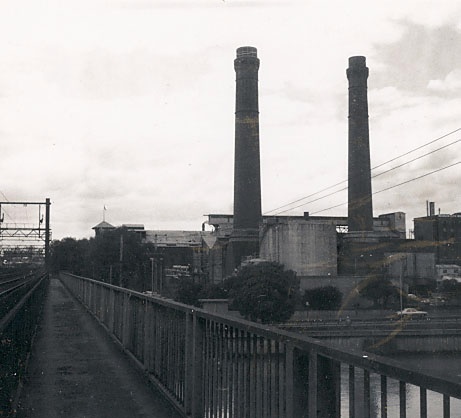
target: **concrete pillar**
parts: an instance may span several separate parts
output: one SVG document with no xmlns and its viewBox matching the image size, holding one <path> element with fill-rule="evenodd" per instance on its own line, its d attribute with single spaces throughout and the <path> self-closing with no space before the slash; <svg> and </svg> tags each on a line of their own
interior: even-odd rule
<svg viewBox="0 0 461 418">
<path fill-rule="evenodd" d="M 349 81 L 349 130 L 348 183 L 348 228 L 350 232 L 363 231 L 373 231 L 373 219 L 370 162 L 369 132 L 368 115 L 367 86 L 368 70 L 365 57 L 359 56 L 349 57 L 349 67 L 347 70 L 347 77 Z"/>
</svg>

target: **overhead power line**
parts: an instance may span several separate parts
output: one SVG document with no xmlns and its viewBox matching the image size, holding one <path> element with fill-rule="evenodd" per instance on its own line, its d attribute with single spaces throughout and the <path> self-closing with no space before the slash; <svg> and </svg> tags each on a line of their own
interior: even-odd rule
<svg viewBox="0 0 461 418">
<path fill-rule="evenodd" d="M 430 172 L 403 182 L 386 188 L 372 193 L 373 195 L 376 194 L 393 189 L 400 186 L 420 179 L 436 173 L 460 164 L 461 164 L 461 161 L 460 161 L 450 165 L 434 170 Z M 349 202 L 344 202 L 340 204 L 339 204 L 314 212 L 311 214 L 315 214 L 327 211 L 347 204 Z"/>
<path fill-rule="evenodd" d="M 460 127 L 428 142 L 380 164 L 370 169 L 374 170 L 398 159 L 410 154 L 447 137 L 461 130 L 461 127 Z M 349 181 L 346 179 L 303 197 L 268 211 L 264 213 L 266 215 L 297 203 L 331 189 Z M 426 156 L 460 142 L 461 140 L 458 140 L 451 143 L 425 154 L 412 160 L 406 162 L 398 166 L 371 177 L 373 178 L 379 176 L 408 164 Z M 322 197 L 285 210 L 277 213 L 276 214 L 284 213 L 332 195 L 348 189 L 346 187 L 326 195 Z"/>
<path fill-rule="evenodd" d="M 461 138 L 449 144 L 447 144 L 437 149 L 431 151 L 399 165 L 377 174 L 373 175 L 372 178 L 380 176 L 394 170 L 425 157 L 436 152 L 453 145 L 461 141 Z M 304 202 L 296 206 L 277 212 L 276 215 L 284 213 L 315 202 L 331 196 L 337 193 L 347 190 L 348 186 L 345 187 L 315 199 Z M 347 182 L 347 180 L 336 184 L 337 185 Z M 297 202 L 305 199 L 299 199 Z M 310 196 L 315 195 L 314 193 Z"/>
</svg>

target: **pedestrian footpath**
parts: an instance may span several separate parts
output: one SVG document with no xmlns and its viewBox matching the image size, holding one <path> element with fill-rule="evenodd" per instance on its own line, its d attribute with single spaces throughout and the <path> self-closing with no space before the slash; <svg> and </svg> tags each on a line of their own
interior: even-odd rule
<svg viewBox="0 0 461 418">
<path fill-rule="evenodd" d="M 100 326 L 69 293 L 58 279 L 52 277 L 45 303 L 43 315 L 34 345 L 24 386 L 19 401 L 17 418 L 53 418 L 57 417 L 76 418 L 125 418 L 138 417 L 161 418 L 178 418 L 178 414 L 159 393 L 149 386 L 146 380 L 130 363 L 127 358 L 107 335 Z"/>
</svg>

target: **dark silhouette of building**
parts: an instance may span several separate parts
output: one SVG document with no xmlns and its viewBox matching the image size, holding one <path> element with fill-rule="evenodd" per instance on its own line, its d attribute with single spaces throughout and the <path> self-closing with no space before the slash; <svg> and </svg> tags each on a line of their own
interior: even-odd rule
<svg viewBox="0 0 461 418">
<path fill-rule="evenodd" d="M 433 214 L 428 216 L 414 219 L 414 228 L 415 240 L 419 242 L 435 254 L 436 264 L 456 264 L 461 266 L 461 213 L 456 213 L 451 215 L 441 214 L 437 215 Z"/>
</svg>

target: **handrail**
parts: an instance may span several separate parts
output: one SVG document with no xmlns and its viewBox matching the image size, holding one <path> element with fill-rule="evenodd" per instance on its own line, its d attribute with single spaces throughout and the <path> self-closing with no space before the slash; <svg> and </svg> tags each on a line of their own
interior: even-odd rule
<svg viewBox="0 0 461 418">
<path fill-rule="evenodd" d="M 83 302 L 93 314 L 148 374 L 151 379 L 167 396 L 183 415 L 197 418 L 221 416 L 217 412 L 226 409 L 230 418 L 249 408 L 251 416 L 277 416 L 290 418 L 300 416 L 300 411 L 309 410 L 311 416 L 317 416 L 317 411 L 329 411 L 326 416 L 339 416 L 339 372 L 341 364 L 349 367 L 351 379 L 349 385 L 350 408 L 355 409 L 354 369 L 363 370 L 365 380 L 363 409 L 369 409 L 370 373 L 381 375 L 382 393 L 387 393 L 387 378 L 399 380 L 401 386 L 400 397 L 401 408 L 405 409 L 406 398 L 402 389 L 406 384 L 420 386 L 422 400 L 427 389 L 443 394 L 445 406 L 450 397 L 461 399 L 461 383 L 453 378 L 443 378 L 425 374 L 416 368 L 382 356 L 350 349 L 340 348 L 326 342 L 277 328 L 207 311 L 155 296 L 148 296 L 138 292 L 67 273 L 60 273 L 61 280 L 72 293 Z"/>
</svg>

